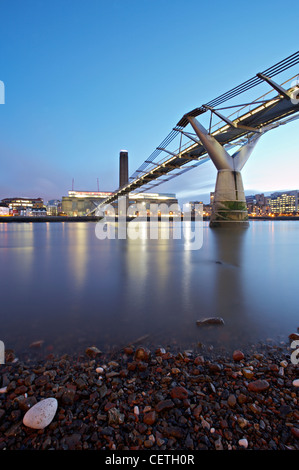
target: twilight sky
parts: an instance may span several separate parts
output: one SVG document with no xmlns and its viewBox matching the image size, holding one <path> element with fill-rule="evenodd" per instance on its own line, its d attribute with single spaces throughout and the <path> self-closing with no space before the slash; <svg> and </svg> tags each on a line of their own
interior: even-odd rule
<svg viewBox="0 0 299 470">
<path fill-rule="evenodd" d="M 280 1 L 223 1 L 205 2 L 198 0 L 33 0 L 0 0 L 0 79 L 5 83 L 5 104 L 0 106 L 0 198 L 18 196 L 60 198 L 71 188 L 73 177 L 76 190 L 97 190 L 97 177 L 102 191 L 114 191 L 118 185 L 118 159 L 121 148 L 129 151 L 129 174 L 133 173 L 161 142 L 185 113 L 214 98 L 292 54 L 298 50 L 296 13 L 292 8 L 282 15 Z M 299 154 L 297 140 L 299 120 L 263 135 L 242 173 L 245 190 L 254 192 L 299 189 Z M 158 187 L 154 191 L 175 193 L 183 200 L 205 199 L 203 195 L 214 189 L 216 172 L 210 162 Z M 255 89 L 253 99 L 267 91 L 269 87 L 261 85 Z M 276 78 L 280 82 L 299 72 L 296 67 L 289 70 L 286 77 Z"/>
</svg>

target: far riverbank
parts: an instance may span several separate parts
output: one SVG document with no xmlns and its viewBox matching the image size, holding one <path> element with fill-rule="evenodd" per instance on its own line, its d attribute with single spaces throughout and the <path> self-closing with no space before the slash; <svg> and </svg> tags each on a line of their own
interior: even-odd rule
<svg viewBox="0 0 299 470">
<path fill-rule="evenodd" d="M 99 220 L 103 217 L 95 216 L 39 216 L 14 216 L 12 217 L 4 216 L 0 218 L 0 223 L 21 223 L 52 222 L 94 222 Z"/>
<path fill-rule="evenodd" d="M 39 216 L 15 216 L 11 217 L 5 216 L 0 217 L 0 223 L 19 223 L 58 222 L 96 222 L 102 219 L 102 216 Z M 278 216 L 274 217 L 260 216 L 255 216 L 257 217 L 250 216 L 249 221 L 253 220 L 268 221 L 279 221 L 283 220 L 285 221 L 294 220 L 299 221 L 299 216 Z M 158 221 L 167 220 L 172 221 L 176 221 L 180 218 L 172 216 L 163 218 L 158 217 Z M 136 219 L 136 217 L 127 217 L 126 221 L 130 221 Z M 211 218 L 204 216 L 202 221 L 209 221 Z M 187 219 L 192 221 L 199 220 L 192 216 L 191 215 L 191 219 Z M 147 221 L 152 220 L 151 217 L 147 217 Z M 180 221 L 184 221 L 184 217 L 182 216 Z M 118 218 L 116 215 L 115 217 L 116 221 Z"/>
</svg>

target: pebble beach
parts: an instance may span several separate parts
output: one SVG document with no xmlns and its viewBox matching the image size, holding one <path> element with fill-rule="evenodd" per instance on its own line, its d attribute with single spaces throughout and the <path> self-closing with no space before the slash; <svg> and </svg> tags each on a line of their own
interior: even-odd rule
<svg viewBox="0 0 299 470">
<path fill-rule="evenodd" d="M 149 344 L 128 345 L 120 350 L 105 352 L 92 345 L 75 354 L 56 355 L 46 349 L 40 341 L 30 346 L 29 352 L 19 357 L 11 350 L 6 351 L 5 364 L 1 365 L 0 392 L 0 450 L 108 450 L 112 451 L 135 450 L 169 451 L 228 450 L 299 450 L 299 411 L 298 404 L 299 376 L 298 365 L 291 361 L 293 352 L 288 337 L 284 344 L 266 343 L 232 351 L 225 351 L 203 346 L 194 350 L 180 350 L 176 348 L 153 347 Z M 31 426 L 27 413 L 48 397 L 55 404 L 52 415 L 40 430 Z"/>
</svg>

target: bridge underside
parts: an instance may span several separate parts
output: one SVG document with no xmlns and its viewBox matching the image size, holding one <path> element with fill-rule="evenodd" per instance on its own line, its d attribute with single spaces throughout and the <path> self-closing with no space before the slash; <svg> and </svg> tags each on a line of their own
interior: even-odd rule
<svg viewBox="0 0 299 470">
<path fill-rule="evenodd" d="M 249 138 L 267 126 L 290 117 L 298 111 L 298 105 L 294 104 L 289 100 L 279 96 L 274 99 L 256 108 L 233 121 L 234 126 L 227 124 L 210 134 L 223 146 L 238 140 L 244 137 Z M 191 145 L 182 151 L 174 154 L 162 163 L 157 165 L 153 168 L 135 179 L 117 191 L 104 202 L 108 204 L 120 197 L 164 176 L 167 175 L 175 169 L 179 169 L 190 163 L 196 163 L 208 161 L 209 156 L 205 148 L 201 142 L 193 142 Z M 175 129 L 184 132 L 184 128 L 189 124 L 189 117 L 198 116 L 209 110 L 198 108 L 185 115 L 179 122 Z"/>
</svg>

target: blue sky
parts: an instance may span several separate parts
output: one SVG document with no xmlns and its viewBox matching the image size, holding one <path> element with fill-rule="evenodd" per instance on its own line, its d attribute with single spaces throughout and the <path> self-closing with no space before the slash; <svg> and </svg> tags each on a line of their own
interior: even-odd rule
<svg viewBox="0 0 299 470">
<path fill-rule="evenodd" d="M 0 106 L 0 198 L 14 196 L 41 196 L 46 200 L 66 195 L 74 180 L 75 189 L 96 190 L 98 177 L 101 190 L 113 191 L 118 185 L 118 158 L 121 148 L 129 151 L 129 174 L 133 173 L 161 142 L 186 112 L 212 99 L 297 51 L 298 47 L 296 14 L 292 8 L 282 14 L 280 1 L 224 2 L 203 2 L 199 0 L 58 0 L 0 0 L 0 79 L 5 83 L 5 104 Z M 245 190 L 266 191 L 298 188 L 299 156 L 295 137 L 298 132 L 298 120 L 264 135 L 242 172 Z M 155 189 L 161 192 L 175 192 L 179 197 L 192 200 L 197 199 L 214 188 L 216 172 L 211 163 L 207 163 Z M 291 69 L 294 76 L 299 70 Z"/>
</svg>

